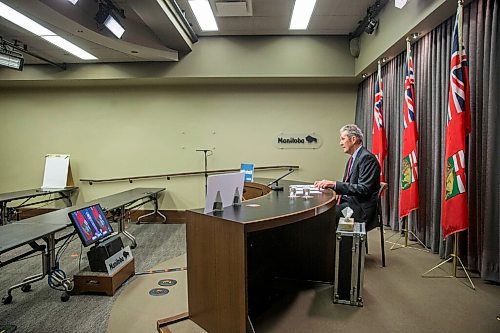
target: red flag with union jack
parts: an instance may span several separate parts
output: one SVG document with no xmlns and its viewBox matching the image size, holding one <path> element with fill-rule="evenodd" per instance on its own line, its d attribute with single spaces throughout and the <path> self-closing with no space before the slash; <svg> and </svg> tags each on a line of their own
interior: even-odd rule
<svg viewBox="0 0 500 333">
<path fill-rule="evenodd" d="M 387 153 L 387 141 L 384 124 L 383 107 L 383 84 L 381 76 L 380 60 L 378 63 L 378 69 L 377 78 L 375 84 L 375 92 L 374 113 L 372 147 L 372 152 L 377 158 L 381 167 L 380 181 L 385 181 L 384 170 L 384 160 Z"/>
<path fill-rule="evenodd" d="M 444 237 L 468 228 L 468 215 L 466 169 L 466 136 L 470 131 L 470 104 L 467 56 L 463 45 L 461 29 L 462 25 L 462 6 L 459 2 L 453 33 L 451 53 L 449 99 L 447 113 L 447 123 L 445 145 L 445 156 L 442 216 L 442 228 Z"/>
<path fill-rule="evenodd" d="M 408 215 L 413 210 L 417 209 L 419 205 L 418 177 L 417 168 L 417 147 L 418 135 L 416 121 L 416 113 L 414 91 L 414 77 L 413 62 L 411 54 L 411 49 L 409 40 L 407 40 L 407 56 L 405 82 L 403 117 L 404 128 L 403 131 L 403 139 L 402 162 L 399 212 L 400 218 Z"/>
</svg>

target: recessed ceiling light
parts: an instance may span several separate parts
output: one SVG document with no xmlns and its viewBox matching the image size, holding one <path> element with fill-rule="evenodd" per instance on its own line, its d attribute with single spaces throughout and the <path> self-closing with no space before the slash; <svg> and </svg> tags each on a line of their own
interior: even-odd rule
<svg viewBox="0 0 500 333">
<path fill-rule="evenodd" d="M 381 62 L 384 63 L 385 63 L 390 60 L 389 59 L 388 57 L 383 57 L 382 59 L 381 57 Z"/>
<path fill-rule="evenodd" d="M 55 33 L 47 29 L 36 22 L 32 20 L 8 6 L 1 2 L 0 3 L 0 16 L 13 23 L 21 27 L 38 36 L 47 35 L 55 35 Z"/>
<path fill-rule="evenodd" d="M 310 20 L 316 1 L 317 0 L 295 0 L 292 16 L 290 24 L 289 30 L 303 30 L 307 29 Z"/>
<path fill-rule="evenodd" d="M 65 39 L 57 35 L 50 36 L 40 36 L 44 39 L 56 46 L 66 51 L 83 60 L 96 60 L 97 58 L 91 54 L 72 43 Z"/>
<path fill-rule="evenodd" d="M 67 51 L 83 60 L 95 60 L 98 59 L 94 56 L 75 45 L 34 21 L 10 7 L 1 2 L 0 3 L 0 16 L 11 22 L 32 33 Z"/>
<path fill-rule="evenodd" d="M 210 4 L 207 0 L 188 0 L 189 4 L 200 26 L 203 31 L 218 31 L 218 27 L 212 10 Z"/>
<path fill-rule="evenodd" d="M 362 76 L 363 79 L 368 77 L 370 75 L 367 73 L 363 73 Z"/>
<path fill-rule="evenodd" d="M 399 9 L 403 8 L 406 4 L 407 4 L 408 0 L 395 0 L 395 7 Z"/>
</svg>

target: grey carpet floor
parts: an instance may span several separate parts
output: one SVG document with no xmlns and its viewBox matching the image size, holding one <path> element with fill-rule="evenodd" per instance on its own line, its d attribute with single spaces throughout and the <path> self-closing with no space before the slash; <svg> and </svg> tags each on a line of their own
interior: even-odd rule
<svg viewBox="0 0 500 333">
<path fill-rule="evenodd" d="M 284 297 L 271 305 L 257 318 L 252 318 L 256 332 L 319 332 L 475 332 L 500 333 L 500 322 L 495 317 L 500 314 L 500 287 L 475 278 L 476 291 L 466 286 L 464 279 L 423 279 L 420 274 L 440 261 L 437 255 L 411 249 L 387 250 L 387 267 L 380 268 L 380 245 L 377 232 L 370 232 L 370 253 L 366 259 L 364 294 L 365 307 L 361 308 L 331 303 L 332 286 L 315 284 L 283 283 Z M 0 322 L 18 325 L 18 332 L 105 332 L 112 306 L 126 286 L 120 289 L 114 297 L 85 295 L 73 296 L 66 304 L 60 301 L 61 292 L 50 289 L 45 280 L 33 284 L 33 290 L 25 293 L 15 289 L 12 305 L 0 305 Z M 136 262 L 136 272 L 145 271 L 160 263 L 185 253 L 185 225 L 137 225 L 131 224 L 128 230 L 137 237 L 138 246 L 134 251 Z M 40 261 L 39 256 L 0 268 L 0 292 L 4 293 L 9 286 L 27 276 L 38 272 Z M 62 255 L 61 266 L 70 276 L 78 271 L 78 257 L 71 256 L 80 252 L 80 242 L 76 238 Z M 195 325 L 187 325 L 188 329 L 179 330 L 172 326 L 172 332 L 203 332 Z M 88 264 L 84 255 L 81 266 Z M 149 304 L 144 304 L 145 312 Z M 389 230 L 386 237 L 392 234 Z M 123 242 L 128 245 L 128 239 Z"/>
<path fill-rule="evenodd" d="M 467 279 L 435 278 L 421 278 L 422 273 L 441 262 L 437 255 L 408 248 L 389 251 L 390 244 L 386 243 L 387 267 L 382 268 L 380 261 L 380 244 L 377 232 L 373 231 L 369 234 L 370 254 L 366 256 L 363 294 L 364 306 L 360 307 L 332 303 L 333 288 L 329 285 L 296 283 L 288 283 L 281 286 L 285 291 L 283 297 L 272 305 L 259 317 L 253 319 L 256 332 L 371 332 L 413 332 L 468 333 L 472 332 L 491 333 L 500 333 L 500 322 L 496 317 L 500 312 L 500 287 L 485 282 L 476 277 L 472 279 L 476 286 L 476 290 L 469 288 Z M 444 276 L 451 272 L 452 265 L 448 264 L 444 267 L 448 272 L 439 269 L 432 273 L 436 276 Z M 458 271 L 457 275 L 464 276 L 463 271 Z M 389 237 L 393 232 L 385 232 Z"/>
<path fill-rule="evenodd" d="M 17 325 L 19 332 L 37 332 L 41 333 L 58 332 L 106 332 L 108 319 L 113 305 L 123 288 L 118 289 L 117 293 L 112 297 L 95 295 L 84 295 L 72 296 L 68 302 L 61 302 L 60 297 L 62 293 L 49 288 L 45 280 L 34 283 L 31 291 L 24 293 L 17 289 L 13 291 L 13 302 L 7 305 L 0 304 L 0 323 Z M 136 272 L 146 271 L 161 262 L 185 253 L 185 225 L 144 224 L 138 225 L 130 224 L 128 229 L 137 239 L 138 246 L 133 252 L 135 259 Z M 41 264 L 40 255 L 26 260 L 11 264 L 0 269 L 0 292 L 4 295 L 10 286 L 28 276 L 39 272 Z M 61 257 L 60 267 L 70 276 L 79 271 L 78 266 L 79 257 L 74 255 L 79 253 L 81 248 L 79 239 L 75 238 Z M 82 268 L 88 265 L 84 248 L 81 264 Z M 122 236 L 124 245 L 130 245 L 129 240 Z M 4 256 L 0 259 L 4 260 L 9 257 Z"/>
</svg>

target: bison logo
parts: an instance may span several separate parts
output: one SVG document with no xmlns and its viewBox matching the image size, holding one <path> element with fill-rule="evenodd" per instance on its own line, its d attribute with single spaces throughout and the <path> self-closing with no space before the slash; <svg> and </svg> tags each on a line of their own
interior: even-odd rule
<svg viewBox="0 0 500 333">
<path fill-rule="evenodd" d="M 307 135 L 309 136 L 305 136 L 307 137 L 305 138 L 308 143 L 317 143 L 317 138 L 314 137 L 310 135 Z"/>
</svg>

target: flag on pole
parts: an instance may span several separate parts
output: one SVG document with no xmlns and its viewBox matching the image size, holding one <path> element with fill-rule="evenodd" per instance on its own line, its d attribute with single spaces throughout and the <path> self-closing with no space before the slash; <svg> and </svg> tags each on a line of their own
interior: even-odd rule
<svg viewBox="0 0 500 333">
<path fill-rule="evenodd" d="M 459 1 L 455 23 L 453 31 L 451 54 L 449 99 L 447 113 L 447 121 L 445 145 L 445 158 L 442 215 L 442 230 L 445 238 L 451 234 L 467 229 L 468 225 L 467 186 L 466 177 L 466 135 L 470 133 L 470 96 L 468 74 L 468 64 L 462 37 L 462 5 Z"/>
<path fill-rule="evenodd" d="M 400 218 L 408 215 L 413 210 L 417 209 L 419 205 L 418 177 L 417 168 L 417 148 L 418 134 L 416 122 L 416 113 L 414 91 L 414 85 L 415 81 L 414 77 L 413 62 L 411 54 L 411 48 L 409 39 L 407 39 L 407 58 L 405 71 L 404 96 L 403 121 L 404 128 L 403 133 L 402 167 L 401 174 L 401 183 L 399 209 Z"/>
<path fill-rule="evenodd" d="M 378 65 L 378 69 L 377 78 L 375 84 L 375 92 L 374 113 L 372 147 L 372 152 L 377 158 L 379 162 L 381 169 L 380 180 L 385 182 L 384 169 L 384 160 L 387 153 L 387 141 L 384 124 L 383 99 L 383 84 L 381 76 L 381 66 L 379 60 Z"/>
</svg>

